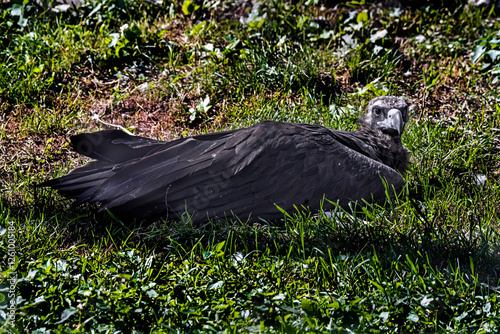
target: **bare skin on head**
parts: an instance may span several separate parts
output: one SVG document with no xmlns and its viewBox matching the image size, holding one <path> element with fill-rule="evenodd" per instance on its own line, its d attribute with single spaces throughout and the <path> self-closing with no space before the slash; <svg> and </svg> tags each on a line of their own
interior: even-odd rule
<svg viewBox="0 0 500 334">
<path fill-rule="evenodd" d="M 383 96 L 371 100 L 368 106 L 368 112 L 365 121 L 373 128 L 380 128 L 384 132 L 396 130 L 401 137 L 405 126 L 408 121 L 408 105 L 403 99 L 391 96 Z"/>
</svg>

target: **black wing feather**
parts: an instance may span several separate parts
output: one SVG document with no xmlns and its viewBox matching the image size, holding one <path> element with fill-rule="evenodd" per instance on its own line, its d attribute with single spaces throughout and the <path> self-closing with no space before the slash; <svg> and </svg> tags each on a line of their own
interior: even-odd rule
<svg viewBox="0 0 500 334">
<path fill-rule="evenodd" d="M 275 205 L 291 211 L 294 206 L 307 205 L 313 210 L 319 210 L 321 200 L 325 197 L 346 207 L 350 201 L 371 200 L 384 200 L 385 194 L 382 178 L 398 190 L 404 185 L 403 179 L 395 170 L 372 158 L 374 154 L 370 152 L 366 155 L 359 152 L 364 144 L 349 132 L 337 131 L 313 125 L 272 122 L 262 122 L 251 127 L 172 141 L 167 143 L 127 135 L 119 131 L 101 131 L 103 133 L 78 135 L 72 142 L 77 146 L 85 141 L 94 143 L 90 152 L 84 144 L 79 145 L 86 149 L 86 155 L 100 160 L 81 167 L 61 178 L 44 183 L 76 199 L 78 203 L 86 201 L 101 203 L 101 208 L 137 217 L 171 214 L 180 215 L 187 209 L 194 221 L 202 222 L 211 217 L 224 217 L 228 214 L 234 214 L 242 219 L 280 219 L 282 215 Z M 355 149 L 345 146 L 349 142 Z"/>
</svg>

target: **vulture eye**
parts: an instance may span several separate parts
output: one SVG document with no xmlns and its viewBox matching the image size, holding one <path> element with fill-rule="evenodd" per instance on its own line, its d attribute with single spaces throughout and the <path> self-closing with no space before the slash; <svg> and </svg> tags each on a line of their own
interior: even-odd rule
<svg viewBox="0 0 500 334">
<path fill-rule="evenodd" d="M 374 107 L 373 112 L 376 116 L 380 116 L 382 114 L 382 110 L 379 108 L 375 108 Z"/>
</svg>

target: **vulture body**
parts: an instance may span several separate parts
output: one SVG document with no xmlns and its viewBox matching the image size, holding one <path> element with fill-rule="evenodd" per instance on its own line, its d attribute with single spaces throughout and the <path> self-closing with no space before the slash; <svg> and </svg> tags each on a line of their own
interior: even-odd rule
<svg viewBox="0 0 500 334">
<path fill-rule="evenodd" d="M 379 97 L 370 102 L 367 114 L 361 122 L 361 129 L 354 131 L 338 131 L 323 126 L 267 121 L 245 128 L 164 142 L 130 135 L 118 130 L 108 130 L 71 136 L 71 143 L 76 151 L 95 160 L 75 169 L 65 176 L 45 182 L 41 186 L 49 186 L 76 200 L 75 204 L 86 202 L 99 202 L 101 211 L 107 209 L 123 217 L 146 218 L 158 217 L 175 218 L 187 213 L 194 222 L 203 223 L 211 219 L 235 216 L 244 221 L 268 220 L 275 221 L 284 218 L 277 206 L 287 211 L 294 211 L 294 206 L 307 207 L 317 212 L 324 197 L 345 207 L 352 201 L 382 201 L 386 199 L 384 181 L 397 192 L 403 187 L 404 181 L 400 174 L 405 168 L 408 161 L 408 153 L 401 143 L 401 137 L 408 114 L 406 101 L 396 97 Z M 333 206 L 325 201 L 323 210 Z"/>
</svg>

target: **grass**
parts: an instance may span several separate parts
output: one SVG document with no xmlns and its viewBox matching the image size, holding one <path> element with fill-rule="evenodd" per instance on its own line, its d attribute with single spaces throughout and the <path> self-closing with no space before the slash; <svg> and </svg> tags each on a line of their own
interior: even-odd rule
<svg viewBox="0 0 500 334">
<path fill-rule="evenodd" d="M 99 0 L 75 9 L 44 1 L 45 7 L 11 0 L 0 4 L 0 187 L 0 315 L 2 332 L 51 333 L 276 332 L 351 332 L 362 333 L 429 332 L 494 333 L 500 330 L 499 274 L 500 132 L 498 35 L 500 20 L 492 10 L 468 7 L 464 3 L 391 6 L 366 1 L 330 3 L 269 1 L 260 3 L 224 1 L 218 2 L 117 1 Z M 107 128 L 101 121 L 125 127 L 136 134 L 164 140 L 253 124 L 264 119 L 322 124 L 337 129 L 355 130 L 356 120 L 371 98 L 387 94 L 404 96 L 417 105 L 402 141 L 413 155 L 404 193 L 384 207 L 371 205 L 338 217 L 315 216 L 300 209 L 285 214 L 282 225 L 253 224 L 237 221 L 220 221 L 196 228 L 186 221 L 124 224 L 108 213 L 97 214 L 92 206 L 75 207 L 52 191 L 32 187 L 39 181 L 62 175 L 85 161 L 66 144 L 70 134 Z M 14 317 L 5 322 L 11 301 L 15 301 Z"/>
</svg>

